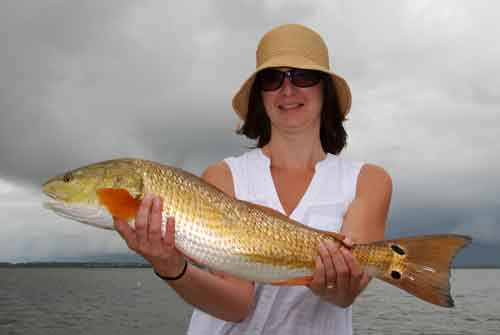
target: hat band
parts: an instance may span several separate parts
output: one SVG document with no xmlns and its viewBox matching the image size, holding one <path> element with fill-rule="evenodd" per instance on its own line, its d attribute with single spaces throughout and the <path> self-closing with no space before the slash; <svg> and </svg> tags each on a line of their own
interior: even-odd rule
<svg viewBox="0 0 500 335">
<path fill-rule="evenodd" d="M 282 49 L 276 50 L 270 52 L 264 53 L 259 57 L 257 59 L 257 69 L 268 63 L 274 66 L 290 66 L 301 67 L 300 61 L 307 60 L 307 64 L 303 64 L 302 66 L 309 67 L 313 64 L 317 67 L 320 67 L 326 70 L 329 70 L 329 60 L 327 55 L 321 55 L 315 54 L 310 51 L 300 50 L 292 48 L 286 48 Z M 280 62 L 285 62 L 287 63 L 280 64 Z M 276 59 L 274 63 L 272 59 Z M 292 63 L 297 62 L 296 65 Z"/>
</svg>

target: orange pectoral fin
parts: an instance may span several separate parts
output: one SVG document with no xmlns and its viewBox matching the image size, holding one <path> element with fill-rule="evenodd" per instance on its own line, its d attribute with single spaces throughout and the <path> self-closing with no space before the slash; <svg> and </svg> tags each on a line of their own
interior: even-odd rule
<svg viewBox="0 0 500 335">
<path fill-rule="evenodd" d="M 129 192 L 125 189 L 103 188 L 96 191 L 96 192 L 100 202 L 106 207 L 112 216 L 125 220 L 130 220 L 135 218 L 137 212 L 141 201 L 131 196 Z"/>
<path fill-rule="evenodd" d="M 281 286 L 294 286 L 307 285 L 311 283 L 313 278 L 312 276 L 305 276 L 307 277 L 295 278 L 285 281 L 272 283 L 272 285 Z"/>
</svg>

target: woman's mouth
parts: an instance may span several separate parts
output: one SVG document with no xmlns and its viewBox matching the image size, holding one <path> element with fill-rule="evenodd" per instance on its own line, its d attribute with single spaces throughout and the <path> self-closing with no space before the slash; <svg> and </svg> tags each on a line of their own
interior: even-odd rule
<svg viewBox="0 0 500 335">
<path fill-rule="evenodd" d="M 280 110 L 285 111 L 299 108 L 303 106 L 305 104 L 301 103 L 288 103 L 286 104 L 279 104 L 278 107 Z"/>
</svg>

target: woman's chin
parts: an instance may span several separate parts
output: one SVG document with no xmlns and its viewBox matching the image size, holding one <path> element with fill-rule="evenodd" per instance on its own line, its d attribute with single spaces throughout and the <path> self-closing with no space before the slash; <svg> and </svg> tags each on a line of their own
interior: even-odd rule
<svg viewBox="0 0 500 335">
<path fill-rule="evenodd" d="M 300 133 L 305 132 L 309 130 L 319 128 L 319 122 L 317 127 L 313 126 L 314 122 L 312 120 L 296 119 L 288 118 L 290 119 L 284 120 L 278 124 L 277 123 L 275 128 L 276 128 L 281 131 L 288 133 Z"/>
</svg>

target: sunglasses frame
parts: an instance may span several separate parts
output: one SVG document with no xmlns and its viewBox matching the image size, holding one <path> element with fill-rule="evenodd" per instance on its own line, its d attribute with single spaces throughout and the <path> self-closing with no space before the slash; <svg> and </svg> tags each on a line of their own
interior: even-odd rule
<svg viewBox="0 0 500 335">
<path fill-rule="evenodd" d="M 268 68 L 261 71 L 257 74 L 257 79 L 260 90 L 265 91 L 275 91 L 281 88 L 286 77 L 295 87 L 304 88 L 311 87 L 317 85 L 321 81 L 323 77 L 323 73 L 320 71 L 307 69 L 293 68 L 286 71 L 282 71 L 274 68 Z M 276 73 L 279 72 L 281 76 L 279 83 L 279 85 L 275 88 L 268 89 L 264 89 L 262 83 L 262 73 L 267 72 L 271 72 L 271 71 Z M 296 81 L 296 76 L 299 71 L 307 73 L 313 73 L 317 76 L 317 80 L 313 80 L 312 84 L 302 85 L 297 85 Z"/>
</svg>

